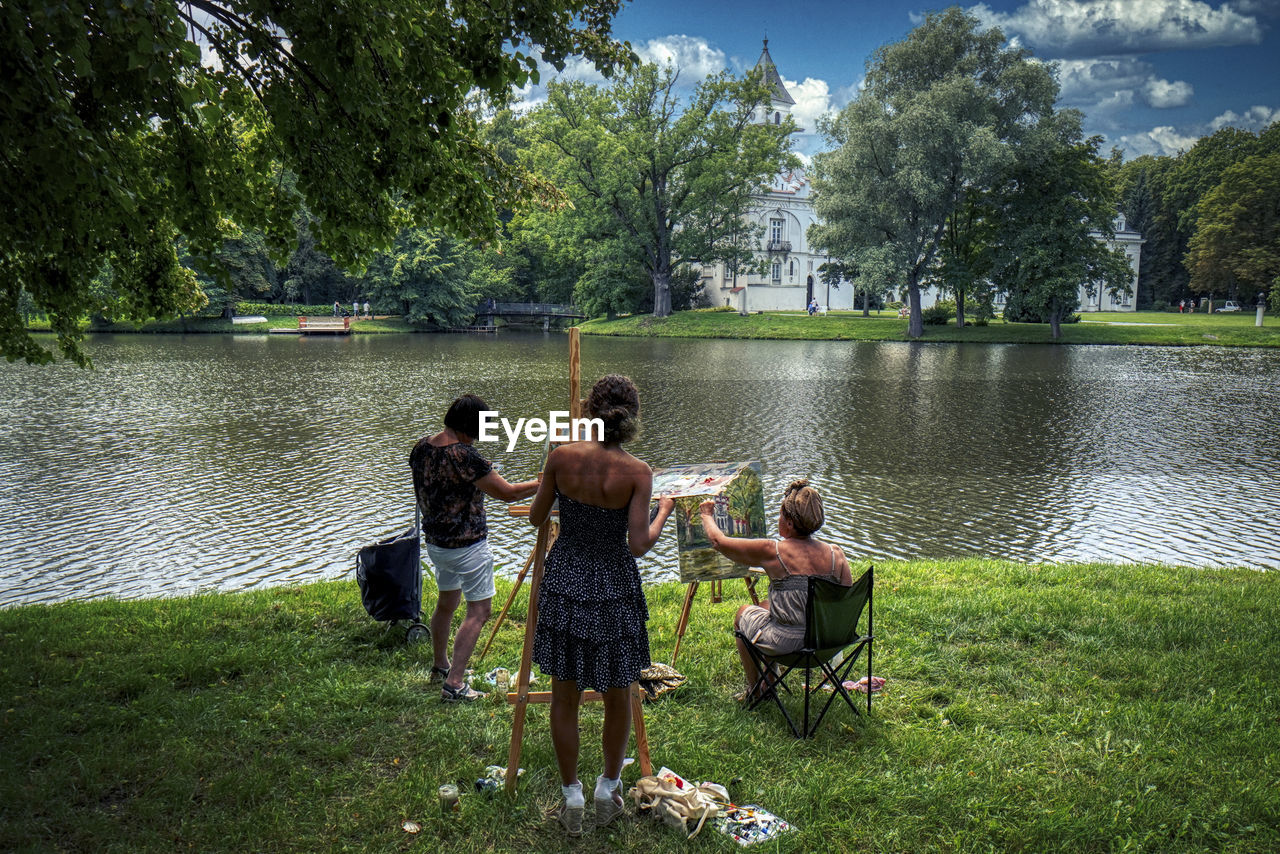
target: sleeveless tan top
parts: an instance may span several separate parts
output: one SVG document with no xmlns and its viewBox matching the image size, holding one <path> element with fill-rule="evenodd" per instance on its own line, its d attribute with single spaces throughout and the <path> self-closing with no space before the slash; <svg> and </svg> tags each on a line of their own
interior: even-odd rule
<svg viewBox="0 0 1280 854">
<path fill-rule="evenodd" d="M 779 562 L 788 574 L 782 578 L 770 581 L 768 596 L 771 620 L 783 634 L 793 635 L 798 639 L 803 637 L 806 616 L 805 612 L 809 575 L 792 574 L 783 561 L 775 540 L 775 554 Z M 828 545 L 831 552 L 831 565 L 827 575 L 814 577 L 827 578 L 835 583 L 840 583 L 835 546 Z"/>
</svg>

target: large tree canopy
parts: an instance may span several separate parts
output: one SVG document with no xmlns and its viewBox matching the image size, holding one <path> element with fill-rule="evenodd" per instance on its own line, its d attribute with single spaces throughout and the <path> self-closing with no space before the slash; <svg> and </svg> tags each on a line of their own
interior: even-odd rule
<svg viewBox="0 0 1280 854">
<path fill-rule="evenodd" d="M 612 40 L 609 28 L 621 0 L 484 0 L 371 0 L 357 4 L 263 0 L 69 0 L 60 4 L 15 0 L 0 6 L 0 203 L 0 349 L 7 357 L 46 362 L 52 355 L 25 333 L 17 309 L 23 291 L 49 316 L 63 353 L 82 362 L 76 322 L 95 307 L 88 284 L 109 264 L 123 316 L 137 319 L 189 310 L 204 300 L 192 274 L 177 262 L 175 236 L 182 234 L 190 251 L 212 263 L 231 222 L 262 231 L 273 246 L 284 247 L 294 235 L 293 216 L 304 202 L 315 216 L 319 243 L 344 264 L 390 242 L 408 222 L 443 227 L 465 236 L 494 234 L 500 209 L 555 192 L 484 145 L 465 99 L 477 92 L 499 101 L 536 74 L 535 51 L 558 68 L 569 55 L 582 55 L 605 71 L 631 58 L 629 47 Z"/>
<path fill-rule="evenodd" d="M 1123 250 L 1110 248 L 1094 235 L 1112 236 L 1115 194 L 1098 149 L 1100 137 L 1082 140 L 1079 115 L 1073 111 L 1064 111 L 1039 122 L 1007 173 L 999 192 L 991 257 L 991 277 L 1008 295 L 1005 319 L 1048 321 L 1053 339 L 1061 336 L 1060 324 L 1079 306 L 1079 287 L 1084 282 L 1087 293 L 1094 294 L 1100 289 L 1115 295 L 1128 291 L 1132 271 Z"/>
<path fill-rule="evenodd" d="M 756 76 L 740 80 L 723 73 L 699 82 L 686 101 L 681 97 L 677 69 L 637 66 L 608 89 L 576 82 L 549 86 L 548 102 L 529 118 L 533 163 L 566 191 L 574 206 L 563 213 L 572 225 L 565 232 L 582 241 L 610 247 L 614 257 L 633 258 L 652 284 L 654 316 L 672 313 L 672 287 L 681 285 L 683 268 L 721 260 L 731 265 L 753 255 L 741 217 L 751 194 L 792 161 L 788 153 L 793 124 L 753 124 L 753 106 L 768 100 L 768 89 Z M 596 270 L 579 283 L 591 305 L 611 310 L 624 308 Z M 624 276 L 613 281 L 633 293 L 633 278 Z"/>
<path fill-rule="evenodd" d="M 1276 293 L 1280 291 L 1280 152 L 1255 155 L 1227 168 L 1219 184 L 1203 196 L 1197 205 L 1197 228 L 1191 240 L 1185 262 L 1191 274 L 1190 287 L 1196 291 L 1225 293 L 1252 302 L 1260 292 L 1271 291 L 1273 304 L 1277 303 Z"/>
<path fill-rule="evenodd" d="M 1167 306 L 1194 292 L 1224 291 L 1233 296 L 1236 279 L 1220 275 L 1226 270 L 1203 266 L 1194 280 L 1189 274 L 1194 263 L 1189 255 L 1190 246 L 1202 229 L 1203 200 L 1224 180 L 1229 169 L 1247 159 L 1280 152 L 1280 121 L 1257 134 L 1228 126 L 1198 140 L 1190 149 L 1175 156 L 1143 156 L 1124 163 L 1114 162 L 1115 179 L 1120 193 L 1121 206 L 1130 226 L 1144 236 L 1139 275 L 1139 305 Z M 1225 233 L 1219 229 L 1223 220 L 1219 216 L 1212 241 L 1221 246 Z M 1210 237 L 1199 237 L 1199 258 L 1208 258 L 1202 254 Z M 1243 233 L 1256 233 L 1246 222 Z"/>
<path fill-rule="evenodd" d="M 936 260 L 950 218 L 970 191 L 985 192 L 1015 156 L 1014 146 L 1042 116 L 1051 115 L 1058 88 L 1046 66 L 1030 61 L 1025 50 L 1009 47 L 998 29 L 980 30 L 977 19 L 957 8 L 930 15 L 902 41 L 879 48 L 868 65 L 865 88 L 835 119 L 820 124 L 826 138 L 839 147 L 815 157 L 816 211 L 825 223 L 811 227 L 810 240 L 858 268 L 861 275 L 882 276 L 890 266 L 908 287 L 911 312 L 909 335 L 923 335 L 919 284 Z"/>
</svg>

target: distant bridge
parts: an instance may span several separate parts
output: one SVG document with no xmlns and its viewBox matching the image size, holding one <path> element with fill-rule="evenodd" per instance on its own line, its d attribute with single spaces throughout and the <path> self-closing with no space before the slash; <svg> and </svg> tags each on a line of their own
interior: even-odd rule
<svg viewBox="0 0 1280 854">
<path fill-rule="evenodd" d="M 541 303 L 532 303 L 486 302 L 477 306 L 475 311 L 477 319 L 486 318 L 502 317 L 509 318 L 531 317 L 552 318 L 568 318 L 583 319 L 587 317 L 575 305 Z"/>
</svg>

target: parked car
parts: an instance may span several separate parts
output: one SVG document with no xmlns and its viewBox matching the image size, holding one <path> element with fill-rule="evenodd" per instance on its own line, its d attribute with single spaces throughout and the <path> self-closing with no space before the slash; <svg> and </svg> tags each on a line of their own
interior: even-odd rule
<svg viewBox="0 0 1280 854">
<path fill-rule="evenodd" d="M 1215 310 L 1217 312 L 1237 312 L 1241 310 L 1241 308 L 1238 302 L 1233 300 L 1228 300 L 1223 303 L 1223 305 Z"/>
</svg>

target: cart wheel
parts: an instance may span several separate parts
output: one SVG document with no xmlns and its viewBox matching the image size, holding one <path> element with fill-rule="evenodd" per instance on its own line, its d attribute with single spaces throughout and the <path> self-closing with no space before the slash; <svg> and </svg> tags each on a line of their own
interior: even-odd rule
<svg viewBox="0 0 1280 854">
<path fill-rule="evenodd" d="M 415 622 L 407 628 L 406 637 L 408 643 L 419 643 L 430 639 L 431 635 L 429 628 L 425 625 L 419 622 Z"/>
</svg>

